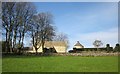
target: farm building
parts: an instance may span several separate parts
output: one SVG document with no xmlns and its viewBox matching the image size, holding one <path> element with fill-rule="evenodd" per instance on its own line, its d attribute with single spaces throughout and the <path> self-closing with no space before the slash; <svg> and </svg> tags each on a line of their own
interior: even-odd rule
<svg viewBox="0 0 120 74">
<path fill-rule="evenodd" d="M 78 42 L 80 41 L 77 41 L 77 42 L 74 46 L 73 48 L 79 49 L 80 48 L 84 48 L 84 46 L 83 45 Z"/>
<path fill-rule="evenodd" d="M 66 42 L 62 41 L 46 41 L 44 45 L 44 49 L 43 51 L 41 46 L 38 50 L 38 52 L 47 52 L 60 53 L 65 53 L 67 49 L 67 45 Z M 33 50 L 27 51 L 30 52 L 35 52 L 35 48 L 33 46 Z"/>
<path fill-rule="evenodd" d="M 77 42 L 74 46 L 73 48 L 73 52 L 79 52 L 83 50 L 84 46 L 81 44 L 80 43 L 78 40 Z"/>
</svg>

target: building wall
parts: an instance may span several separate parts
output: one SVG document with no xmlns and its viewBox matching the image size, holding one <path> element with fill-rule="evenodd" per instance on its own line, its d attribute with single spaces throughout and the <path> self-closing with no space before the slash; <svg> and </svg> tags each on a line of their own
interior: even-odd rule
<svg viewBox="0 0 120 74">
<path fill-rule="evenodd" d="M 75 46 L 72 48 L 85 48 L 82 46 Z"/>
<path fill-rule="evenodd" d="M 35 53 L 35 51 L 29 50 L 30 51 L 26 51 L 26 52 Z"/>
<path fill-rule="evenodd" d="M 55 48 L 58 54 L 59 53 L 65 53 L 66 51 L 66 47 L 64 46 L 55 46 Z"/>
<path fill-rule="evenodd" d="M 58 54 L 59 53 L 65 53 L 67 48 L 64 46 L 54 46 L 54 47 Z M 40 52 L 43 52 L 42 47 L 41 47 L 36 51 Z M 36 52 L 34 47 L 33 46 L 33 51 L 28 51 L 30 52 L 34 52 L 32 53 Z"/>
</svg>

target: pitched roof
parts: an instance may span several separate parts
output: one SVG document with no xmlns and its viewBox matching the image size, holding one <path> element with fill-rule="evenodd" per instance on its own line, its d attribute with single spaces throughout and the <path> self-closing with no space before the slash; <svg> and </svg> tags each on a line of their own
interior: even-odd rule
<svg viewBox="0 0 120 74">
<path fill-rule="evenodd" d="M 45 47 L 49 47 L 60 46 L 66 46 L 66 42 L 64 41 L 46 41 L 45 43 Z"/>
<path fill-rule="evenodd" d="M 77 43 L 73 46 L 82 46 L 82 47 L 84 46 L 80 44 L 78 40 Z"/>
</svg>

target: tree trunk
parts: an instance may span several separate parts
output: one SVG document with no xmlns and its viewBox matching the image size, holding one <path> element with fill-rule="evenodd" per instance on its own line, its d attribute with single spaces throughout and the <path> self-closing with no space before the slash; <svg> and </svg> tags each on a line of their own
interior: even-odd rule
<svg viewBox="0 0 120 74">
<path fill-rule="evenodd" d="M 23 49 L 23 44 L 25 33 L 25 27 L 22 33 L 22 47 Z"/>
<path fill-rule="evenodd" d="M 9 53 L 8 52 L 8 47 L 9 49 L 8 45 L 9 47 L 8 42 L 8 31 L 6 29 L 6 41 L 5 45 L 6 43 L 5 52 Z"/>
<path fill-rule="evenodd" d="M 45 43 L 43 39 L 41 43 L 43 52 L 44 54 L 44 43 Z"/>
<path fill-rule="evenodd" d="M 39 49 L 36 47 L 35 46 L 36 56 L 38 54 L 37 50 Z"/>
<path fill-rule="evenodd" d="M 12 51 L 12 36 L 10 36 L 10 51 L 12 54 L 13 49 Z M 12 34 L 12 33 L 11 32 L 11 34 Z"/>
<path fill-rule="evenodd" d="M 21 52 L 21 48 L 17 48 L 19 49 L 18 53 L 20 56 Z"/>
<path fill-rule="evenodd" d="M 12 50 L 14 51 L 14 50 L 16 43 L 16 42 L 17 30 L 15 29 L 14 33 L 13 44 Z"/>
<path fill-rule="evenodd" d="M 8 42 L 7 45 L 8 43 L 7 48 L 8 52 L 10 52 L 10 32 L 8 30 L 8 35 L 7 39 L 8 37 L 7 42 Z"/>
<path fill-rule="evenodd" d="M 19 45 L 21 42 L 21 32 L 19 31 L 20 36 L 19 37 Z"/>
<path fill-rule="evenodd" d="M 21 33 L 19 30 L 20 35 L 19 38 L 19 46 L 20 44 L 19 52 L 21 52 L 21 36 L 22 38 Z"/>
</svg>

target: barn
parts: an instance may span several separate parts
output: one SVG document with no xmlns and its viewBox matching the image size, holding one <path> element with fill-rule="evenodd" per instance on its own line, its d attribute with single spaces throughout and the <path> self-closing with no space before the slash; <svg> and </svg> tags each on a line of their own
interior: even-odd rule
<svg viewBox="0 0 120 74">
<path fill-rule="evenodd" d="M 73 48 L 73 52 L 79 52 L 83 51 L 84 46 L 81 44 L 80 43 L 78 40 L 77 42 L 74 46 Z"/>
<path fill-rule="evenodd" d="M 46 41 L 44 45 L 44 49 L 43 51 L 41 46 L 38 50 L 38 53 L 43 52 L 47 52 L 60 53 L 65 53 L 67 49 L 67 45 L 65 41 Z M 35 48 L 33 46 L 33 50 L 27 51 L 29 52 L 33 52 L 34 53 L 35 52 Z"/>
<path fill-rule="evenodd" d="M 78 40 L 77 42 L 74 46 L 73 48 L 80 49 L 78 48 L 83 48 L 85 47 L 81 44 L 80 43 Z"/>
</svg>

